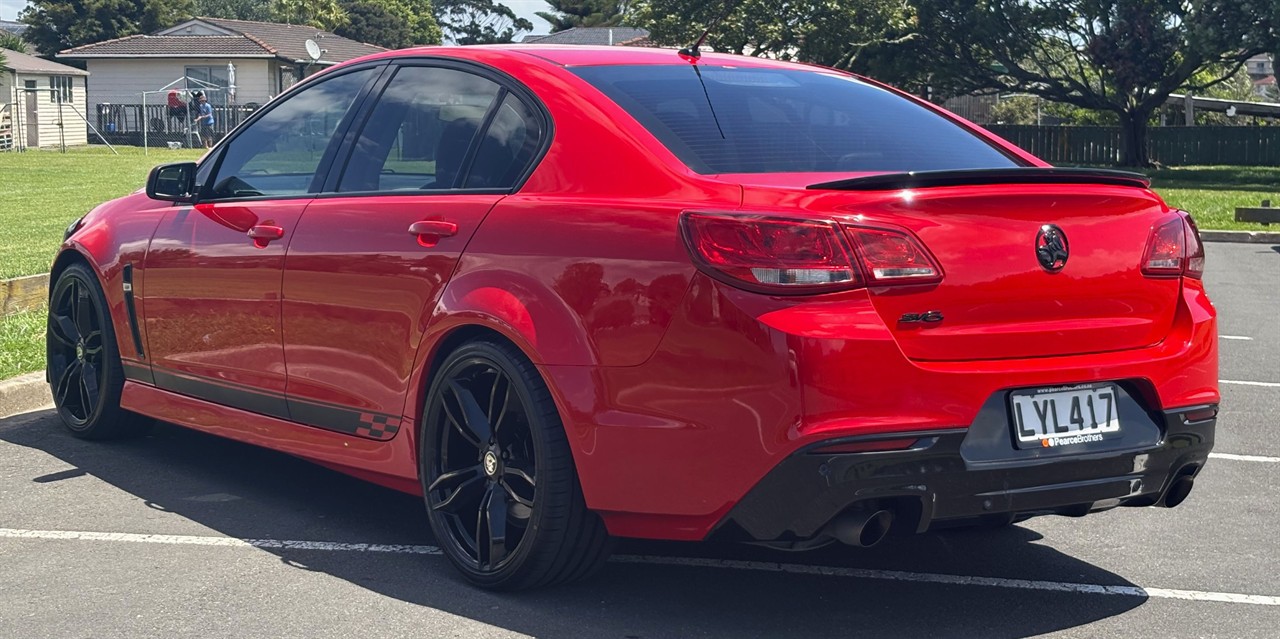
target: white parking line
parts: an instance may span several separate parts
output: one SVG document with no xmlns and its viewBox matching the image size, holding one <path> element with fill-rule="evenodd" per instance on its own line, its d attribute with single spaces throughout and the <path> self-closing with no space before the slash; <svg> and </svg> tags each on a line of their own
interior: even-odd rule
<svg viewBox="0 0 1280 639">
<path fill-rule="evenodd" d="M 1220 339 L 1231 340 L 1241 340 L 1252 341 L 1253 339 L 1252 337 L 1244 336 L 1222 335 L 1218 335 Z"/>
<path fill-rule="evenodd" d="M 1246 455 L 1223 453 L 1210 453 L 1209 458 L 1216 458 L 1239 461 L 1271 463 L 1280 463 L 1280 457 L 1274 457 L 1251 455 Z"/>
<path fill-rule="evenodd" d="M 1220 384 L 1253 386 L 1262 387 L 1271 387 L 1280 388 L 1280 383 L 1274 382 L 1245 381 L 1233 380 L 1219 380 Z"/>
<path fill-rule="evenodd" d="M 986 577 L 752 561 L 652 556 L 619 555 L 612 558 L 612 562 L 757 571 L 917 583 L 989 587 L 1099 595 L 1232 603 L 1280 607 L 1280 596 L 1158 588 Z M 251 548 L 283 548 L 299 550 L 434 555 L 442 554 L 438 547 L 423 545 L 401 545 L 262 539 L 239 539 L 226 537 L 34 530 L 0 528 L 0 538 L 140 543 Z"/>
</svg>

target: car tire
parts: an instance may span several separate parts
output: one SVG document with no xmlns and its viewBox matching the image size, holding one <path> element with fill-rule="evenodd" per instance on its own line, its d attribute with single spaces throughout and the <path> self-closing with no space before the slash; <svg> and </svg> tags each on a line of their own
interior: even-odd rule
<svg viewBox="0 0 1280 639">
<path fill-rule="evenodd" d="M 425 401 L 419 467 L 430 525 L 444 555 L 473 584 L 493 590 L 516 590 L 586 579 L 602 567 L 613 546 L 601 519 L 586 507 L 561 419 L 546 384 L 532 363 L 517 348 L 505 343 L 483 340 L 465 343 L 448 355 L 439 367 Z"/>
<path fill-rule="evenodd" d="M 152 420 L 120 408 L 124 378 L 114 330 L 101 287 L 95 275 L 87 266 L 77 263 L 69 266 L 60 274 L 51 291 L 46 332 L 46 367 L 56 409 L 65 426 L 76 437 L 92 440 L 102 440 L 135 437 L 145 433 L 152 424 Z"/>
</svg>

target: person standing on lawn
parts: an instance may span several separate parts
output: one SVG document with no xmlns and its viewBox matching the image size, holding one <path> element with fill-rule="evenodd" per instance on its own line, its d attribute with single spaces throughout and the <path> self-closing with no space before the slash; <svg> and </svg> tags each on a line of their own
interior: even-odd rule
<svg viewBox="0 0 1280 639">
<path fill-rule="evenodd" d="M 205 148 L 211 148 L 213 144 L 213 127 L 215 123 L 215 119 L 212 106 L 208 104 L 207 97 L 201 92 L 197 92 L 196 97 L 197 104 L 196 107 L 197 117 L 192 121 L 200 126 L 199 133 L 204 144 Z"/>
</svg>

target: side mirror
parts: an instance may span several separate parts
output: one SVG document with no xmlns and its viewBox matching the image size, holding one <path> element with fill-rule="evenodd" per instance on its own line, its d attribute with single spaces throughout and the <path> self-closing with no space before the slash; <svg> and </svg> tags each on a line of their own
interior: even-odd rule
<svg viewBox="0 0 1280 639">
<path fill-rule="evenodd" d="M 195 200 L 194 185 L 197 167 L 194 162 L 186 162 L 160 165 L 152 169 L 149 175 L 146 186 L 146 193 L 148 197 L 158 200 L 188 203 Z"/>
</svg>

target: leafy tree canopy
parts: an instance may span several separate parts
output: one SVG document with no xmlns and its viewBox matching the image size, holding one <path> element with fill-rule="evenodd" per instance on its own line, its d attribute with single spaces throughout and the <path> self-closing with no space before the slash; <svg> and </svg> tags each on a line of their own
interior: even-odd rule
<svg viewBox="0 0 1280 639">
<path fill-rule="evenodd" d="M 346 25 L 349 19 L 347 14 L 338 0 L 271 0 L 270 11 L 271 20 L 277 22 L 298 25 L 308 25 L 320 29 L 333 32 Z"/>
<path fill-rule="evenodd" d="M 347 0 L 342 4 L 349 17 L 349 24 L 335 31 L 338 35 L 389 48 L 402 48 L 416 45 L 439 44 L 441 40 L 441 31 L 432 14 L 430 0 Z"/>
<path fill-rule="evenodd" d="M 461 45 L 484 44 L 512 42 L 517 34 L 532 30 L 533 26 L 531 22 L 518 16 L 506 5 L 496 0 L 437 0 L 434 4 L 436 20 L 447 40 Z"/>
<path fill-rule="evenodd" d="M 193 9 L 192 0 L 31 0 L 18 19 L 30 26 L 23 34 L 24 39 L 33 44 L 40 54 L 51 56 L 68 48 L 141 33 L 150 33 L 173 25 L 190 15 Z"/>
<path fill-rule="evenodd" d="M 194 15 L 207 17 L 256 21 L 270 21 L 272 16 L 270 3 L 259 0 L 194 0 L 195 7 Z"/>
<path fill-rule="evenodd" d="M 896 65 L 911 75 L 926 66 L 916 57 L 907 64 L 894 62 L 901 54 L 885 55 L 886 48 L 906 45 L 914 38 L 915 12 L 904 0 L 868 0 L 857 2 L 838 2 L 830 0 L 739 0 L 722 20 L 712 28 L 704 45 L 717 51 L 814 63 L 861 72 L 869 72 L 890 81 L 883 73 L 876 74 L 874 61 L 878 58 L 878 67 L 887 68 Z M 701 33 L 724 13 L 725 3 L 700 0 L 637 0 L 628 24 L 649 29 L 655 43 L 670 46 L 687 46 L 695 42 Z"/>
<path fill-rule="evenodd" d="M 26 43 L 22 37 L 17 34 L 4 30 L 0 30 L 0 55 L 6 49 L 21 52 L 27 52 Z"/>
<path fill-rule="evenodd" d="M 537 12 L 538 16 L 550 23 L 552 33 L 576 27 L 609 27 L 621 25 L 630 4 L 630 0 L 545 0 L 553 10 L 549 12 Z"/>
<path fill-rule="evenodd" d="M 1036 0 L 914 0 L 930 66 L 961 90 L 1019 91 L 1087 109 L 1114 113 L 1124 131 L 1122 165 L 1137 166 L 1147 165 L 1146 130 L 1153 113 L 1176 91 L 1202 92 L 1229 79 L 1252 55 L 1276 50 L 1280 40 L 1280 0 Z"/>
</svg>

